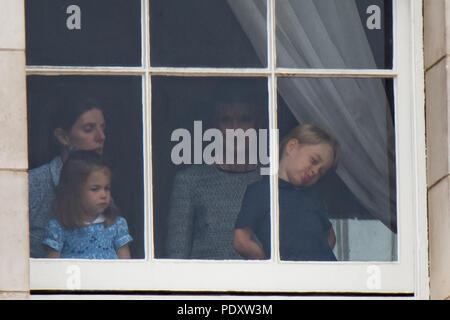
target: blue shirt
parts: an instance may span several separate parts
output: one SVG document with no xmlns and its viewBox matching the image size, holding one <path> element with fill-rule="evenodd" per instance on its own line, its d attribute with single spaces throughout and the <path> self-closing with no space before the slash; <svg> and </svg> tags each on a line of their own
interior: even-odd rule
<svg viewBox="0 0 450 320">
<path fill-rule="evenodd" d="M 325 204 L 313 187 L 297 187 L 283 180 L 279 179 L 280 256 L 282 260 L 299 261 L 335 261 L 336 259 L 328 243 L 328 238 L 331 226 Z M 260 242 L 267 257 L 271 257 L 270 206 L 270 190 L 269 179 L 266 175 L 263 180 L 252 184 L 247 188 L 239 215 L 236 222 L 235 228 L 241 228 L 250 227 Z"/>
<path fill-rule="evenodd" d="M 106 228 L 102 222 L 92 224 L 83 228 L 77 228 L 69 230 L 62 227 L 56 220 L 52 219 L 49 221 L 47 237 L 43 241 L 43 243 L 57 251 L 61 252 L 61 258 L 99 259 L 117 259 L 117 249 L 130 242 L 132 238 L 129 234 L 127 224 L 125 218 L 119 217 L 113 224 Z"/>
</svg>

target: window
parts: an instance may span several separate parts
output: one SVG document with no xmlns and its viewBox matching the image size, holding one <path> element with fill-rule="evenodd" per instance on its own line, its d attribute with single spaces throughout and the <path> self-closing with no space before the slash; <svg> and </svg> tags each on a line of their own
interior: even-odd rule
<svg viewBox="0 0 450 320">
<path fill-rule="evenodd" d="M 425 196 L 422 98 L 420 40 L 411 30 L 413 23 L 420 25 L 420 1 L 393 0 L 335 1 L 240 0 L 140 1 L 45 1 L 26 1 L 30 169 L 46 163 L 59 151 L 52 144 L 51 106 L 68 105 L 86 95 L 102 103 L 106 126 L 103 155 L 111 164 L 113 200 L 122 210 L 132 236 L 131 259 L 120 260 L 31 258 L 31 288 L 63 290 L 154 290 L 199 291 L 418 293 L 421 284 L 420 243 L 427 229 L 419 223 L 425 218 Z M 283 139 L 295 125 L 313 123 L 325 128 L 340 141 L 341 157 L 336 170 L 325 170 L 318 183 L 302 174 L 300 183 L 311 180 L 311 193 L 295 186 L 293 177 L 286 186 L 286 174 L 294 174 L 294 168 L 283 161 L 287 148 Z M 267 212 L 255 241 L 265 250 L 265 258 L 260 260 L 243 259 L 234 249 L 232 237 L 239 211 L 254 210 Z M 335 259 L 309 258 L 288 253 L 286 243 L 307 242 L 324 230 L 333 230 L 337 240 L 328 250 Z M 325 214 L 300 231 L 286 215 L 292 208 Z M 244 136 L 243 163 L 239 162 L 239 143 L 228 147 L 226 129 L 254 129 L 255 136 Z M 251 183 L 267 182 L 253 200 L 246 194 Z M 306 198 L 299 203 L 299 192 Z M 233 136 L 229 142 L 240 140 Z"/>
</svg>

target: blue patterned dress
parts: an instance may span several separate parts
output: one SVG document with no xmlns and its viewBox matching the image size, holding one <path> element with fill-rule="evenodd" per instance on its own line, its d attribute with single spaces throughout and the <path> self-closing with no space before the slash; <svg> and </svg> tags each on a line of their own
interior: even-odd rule
<svg viewBox="0 0 450 320">
<path fill-rule="evenodd" d="M 30 237 L 30 256 L 33 258 L 43 258 L 45 255 L 45 247 L 42 242 L 45 237 L 48 224 L 52 216 L 52 205 L 55 198 L 55 189 L 59 182 L 60 173 L 63 164 L 60 156 L 56 157 L 50 162 L 37 168 L 30 170 L 28 175 L 29 185 L 29 215 Z"/>
<path fill-rule="evenodd" d="M 57 221 L 53 219 L 49 221 L 47 237 L 43 241 L 43 243 L 57 251 L 61 252 L 61 258 L 97 259 L 118 259 L 116 250 L 133 240 L 129 234 L 126 220 L 122 217 L 118 217 L 114 224 L 106 228 L 103 222 L 93 223 L 83 228 L 78 228 L 69 230 L 62 227 Z"/>
</svg>

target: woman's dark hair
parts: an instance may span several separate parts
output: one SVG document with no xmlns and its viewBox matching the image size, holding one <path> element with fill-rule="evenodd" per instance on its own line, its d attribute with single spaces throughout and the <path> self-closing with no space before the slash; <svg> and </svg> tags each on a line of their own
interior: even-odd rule
<svg viewBox="0 0 450 320">
<path fill-rule="evenodd" d="M 103 112 L 104 110 L 99 102 L 92 98 L 81 98 L 76 99 L 72 98 L 73 99 L 64 100 L 58 99 L 58 104 L 54 106 L 54 113 L 52 121 L 52 129 L 60 128 L 68 132 L 80 117 L 84 113 L 93 109 L 97 109 Z"/>
<path fill-rule="evenodd" d="M 232 105 L 239 105 L 244 108 L 246 108 L 255 120 L 256 127 L 255 129 L 263 128 L 265 125 L 265 111 L 267 91 L 266 84 L 261 86 L 262 82 L 255 82 L 254 79 L 244 79 L 230 78 L 224 83 L 222 83 L 215 89 L 210 102 L 211 106 L 208 125 L 213 128 L 217 127 L 222 108 Z"/>
<path fill-rule="evenodd" d="M 81 214 L 83 209 L 81 205 L 81 195 L 82 189 L 89 175 L 93 172 L 99 170 L 106 169 L 110 171 L 109 167 L 105 163 L 100 155 L 94 151 L 76 151 L 71 153 L 65 162 L 61 171 L 60 180 L 56 190 L 56 198 L 54 210 L 55 217 L 63 228 L 70 229 L 85 227 Z M 120 213 L 119 209 L 114 204 L 112 200 L 110 205 L 103 213 L 105 220 L 105 228 L 114 223 Z"/>
</svg>

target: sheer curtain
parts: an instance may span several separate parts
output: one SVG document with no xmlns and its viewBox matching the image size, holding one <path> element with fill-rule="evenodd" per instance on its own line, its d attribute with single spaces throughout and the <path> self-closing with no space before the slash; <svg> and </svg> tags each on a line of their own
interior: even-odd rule
<svg viewBox="0 0 450 320">
<path fill-rule="evenodd" d="M 337 173 L 348 187 L 373 216 L 395 231 L 396 227 L 395 162 L 393 121 L 382 79 L 342 78 L 280 78 L 278 82 L 278 92 L 287 104 L 291 111 L 300 123 L 315 123 L 327 128 L 336 135 L 342 146 L 342 158 Z M 372 69 L 377 68 L 373 53 L 363 28 L 355 0 L 281 0 L 276 2 L 277 54 L 277 66 L 297 68 L 349 68 Z M 258 53 L 261 60 L 266 62 L 266 0 L 228 0 L 230 7 Z"/>
</svg>

